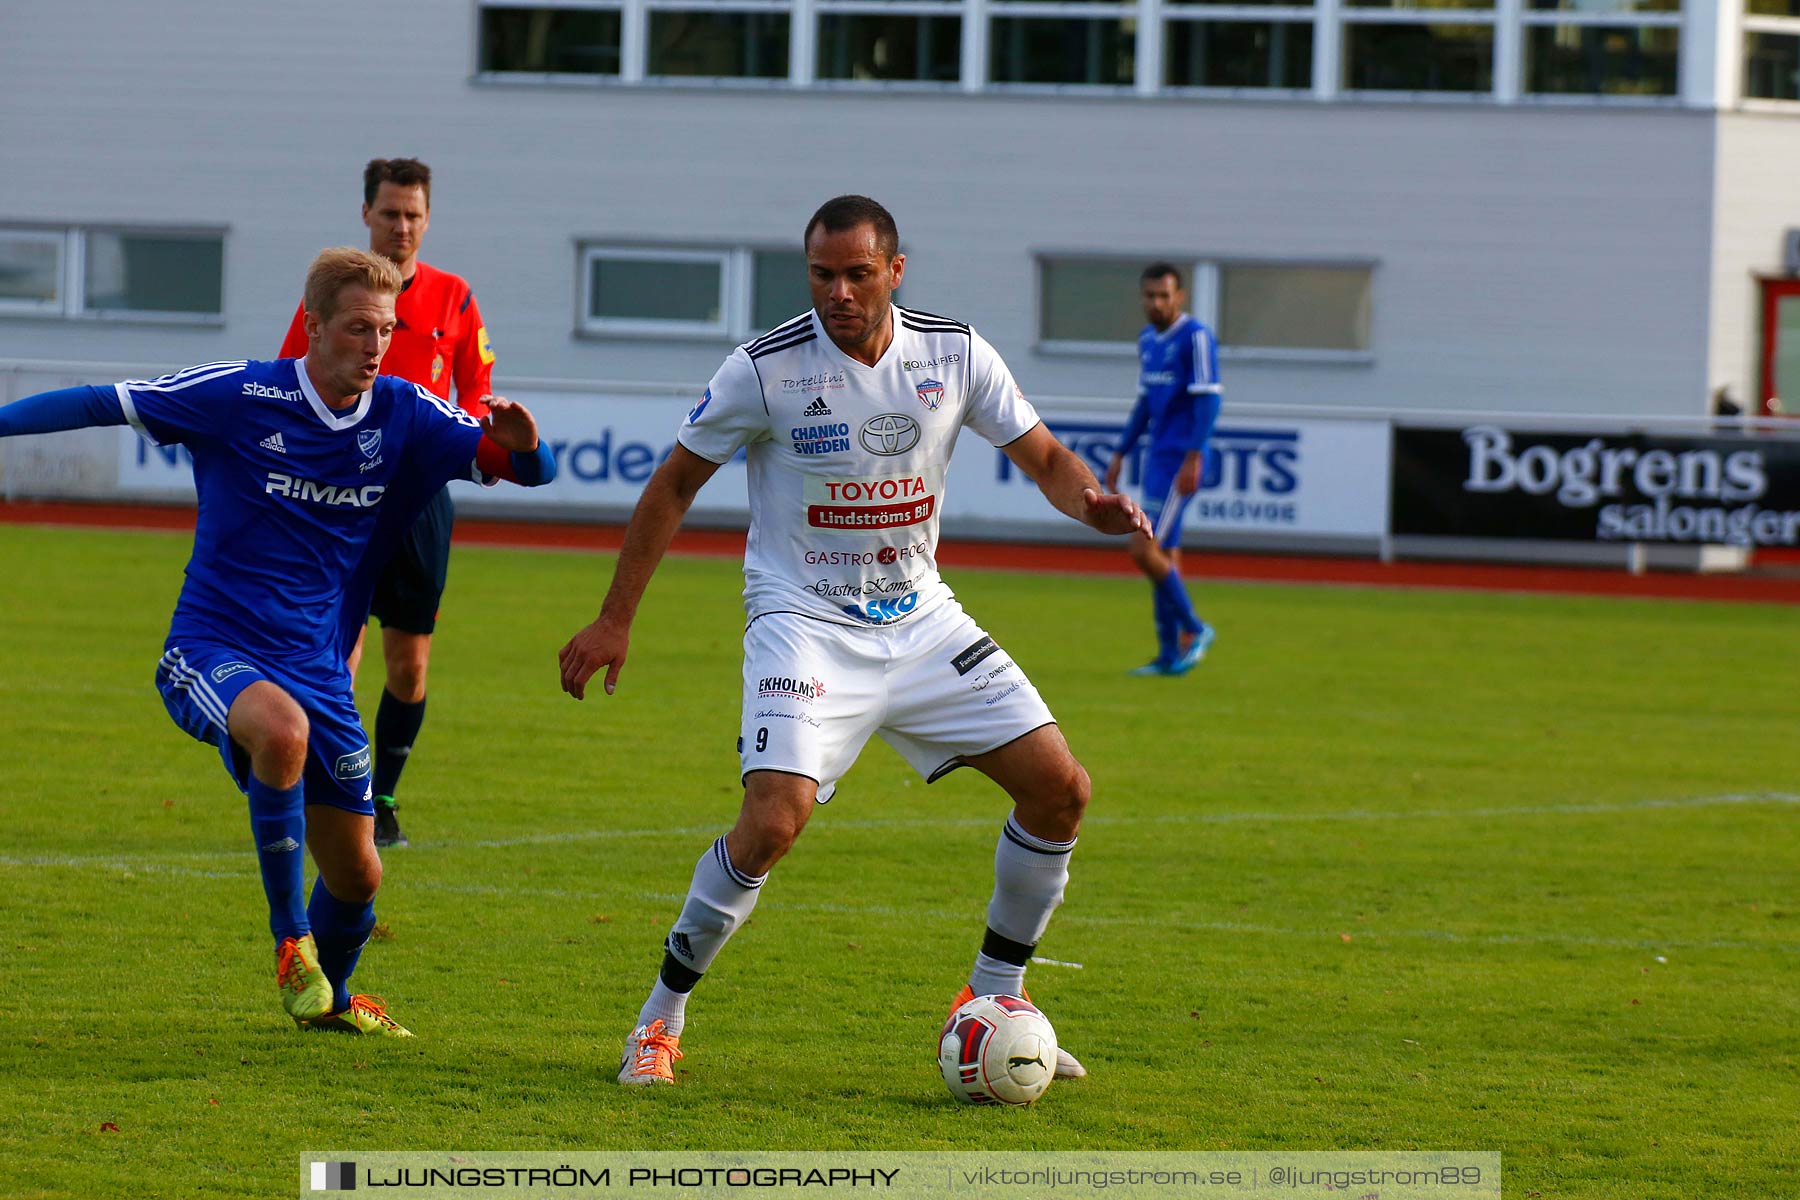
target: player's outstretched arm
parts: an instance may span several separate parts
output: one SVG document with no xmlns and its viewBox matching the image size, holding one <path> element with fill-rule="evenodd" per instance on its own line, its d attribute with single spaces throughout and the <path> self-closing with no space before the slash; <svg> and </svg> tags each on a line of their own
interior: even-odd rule
<svg viewBox="0 0 1800 1200">
<path fill-rule="evenodd" d="M 486 400 L 490 411 L 480 418 L 484 434 L 487 438 L 508 451 L 517 452 L 530 452 L 537 448 L 539 441 L 538 430 L 534 418 L 523 405 L 500 397 L 489 396 Z"/>
<path fill-rule="evenodd" d="M 1129 496 L 1105 491 L 1085 461 L 1061 443 L 1041 421 L 1030 432 L 1001 448 L 1015 465 L 1037 484 L 1049 502 L 1061 512 L 1104 533 L 1121 535 L 1136 532 L 1151 535 L 1150 521 Z"/>
<path fill-rule="evenodd" d="M 540 440 L 534 418 L 524 406 L 501 397 L 484 397 L 486 410 L 480 418 L 484 436 L 477 450 L 477 464 L 484 473 L 525 486 L 538 486 L 551 482 L 557 474 L 555 459 L 548 447 Z"/>
<path fill-rule="evenodd" d="M 82 386 L 40 393 L 26 397 L 0 408 L 0 437 L 48 433 L 96 426 L 125 425 L 127 420 L 115 389 Z"/>
<path fill-rule="evenodd" d="M 630 628 L 647 585 L 698 491 L 721 466 L 676 444 L 671 454 L 648 481 L 629 523 L 611 584 L 597 619 L 576 633 L 559 653 L 562 689 L 578 700 L 584 699 L 587 681 L 604 666 L 604 689 L 609 695 L 613 693 L 628 650 Z"/>
</svg>

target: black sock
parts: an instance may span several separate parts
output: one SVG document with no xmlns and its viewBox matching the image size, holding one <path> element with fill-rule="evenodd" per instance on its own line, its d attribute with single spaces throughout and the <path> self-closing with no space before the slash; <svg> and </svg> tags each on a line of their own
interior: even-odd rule
<svg viewBox="0 0 1800 1200">
<path fill-rule="evenodd" d="M 702 976 L 683 963 L 670 952 L 666 950 L 660 970 L 660 981 L 672 991 L 684 994 L 692 991 Z"/>
<path fill-rule="evenodd" d="M 403 701 L 384 688 L 376 716 L 372 791 L 375 796 L 393 797 L 400 777 L 423 722 L 426 706 L 424 697 L 416 704 Z"/>
</svg>

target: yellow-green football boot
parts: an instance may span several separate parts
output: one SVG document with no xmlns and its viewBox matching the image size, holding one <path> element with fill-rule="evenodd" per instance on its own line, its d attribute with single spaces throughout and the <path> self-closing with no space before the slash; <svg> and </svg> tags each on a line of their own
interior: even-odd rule
<svg viewBox="0 0 1800 1200">
<path fill-rule="evenodd" d="M 303 1028 L 398 1038 L 411 1038 L 415 1035 L 388 1016 L 385 1003 L 381 997 L 363 994 L 353 994 L 346 1009 L 302 1022 Z"/>
<path fill-rule="evenodd" d="M 277 982 L 284 1009 L 298 1023 L 325 1015 L 332 1009 L 333 987 L 320 967 L 314 937 L 309 933 L 299 938 L 284 938 L 277 949 Z"/>
</svg>

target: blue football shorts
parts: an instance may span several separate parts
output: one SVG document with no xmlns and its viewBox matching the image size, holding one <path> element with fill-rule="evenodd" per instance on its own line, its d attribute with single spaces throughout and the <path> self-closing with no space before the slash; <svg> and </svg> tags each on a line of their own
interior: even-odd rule
<svg viewBox="0 0 1800 1200">
<path fill-rule="evenodd" d="M 306 803 L 324 804 L 365 815 L 373 815 L 370 744 L 350 691 L 322 692 L 239 651 L 218 643 L 169 644 L 157 665 L 154 680 L 172 720 L 189 735 L 218 749 L 223 763 L 240 790 L 246 790 L 250 779 L 250 757 L 228 736 L 227 715 L 235 699 L 255 681 L 267 681 L 281 688 L 301 706 L 309 722 L 308 754 L 304 777 Z"/>
<path fill-rule="evenodd" d="M 1146 456 L 1143 469 L 1141 507 L 1151 522 L 1157 544 L 1167 550 L 1179 546 L 1184 515 L 1196 493 L 1182 495 L 1177 491 L 1176 482 L 1186 451 L 1173 453 L 1154 453 Z"/>
</svg>

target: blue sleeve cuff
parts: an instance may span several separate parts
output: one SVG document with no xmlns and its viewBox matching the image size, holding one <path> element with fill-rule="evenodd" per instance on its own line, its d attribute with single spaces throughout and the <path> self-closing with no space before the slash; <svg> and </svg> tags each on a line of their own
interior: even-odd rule
<svg viewBox="0 0 1800 1200">
<path fill-rule="evenodd" d="M 127 424 L 125 414 L 114 389 L 89 386 L 80 386 L 35 394 L 0 408 L 0 437 L 47 433 L 89 427 Z"/>
<path fill-rule="evenodd" d="M 511 465 L 517 482 L 521 485 L 531 487 L 546 484 L 554 480 L 557 474 L 557 464 L 546 440 L 540 438 L 535 450 L 528 452 L 509 451 Z"/>
<path fill-rule="evenodd" d="M 1221 399 L 1216 392 L 1198 397 L 1195 416 L 1194 436 L 1191 449 L 1195 451 L 1203 451 L 1215 427 L 1221 408 Z"/>
</svg>

